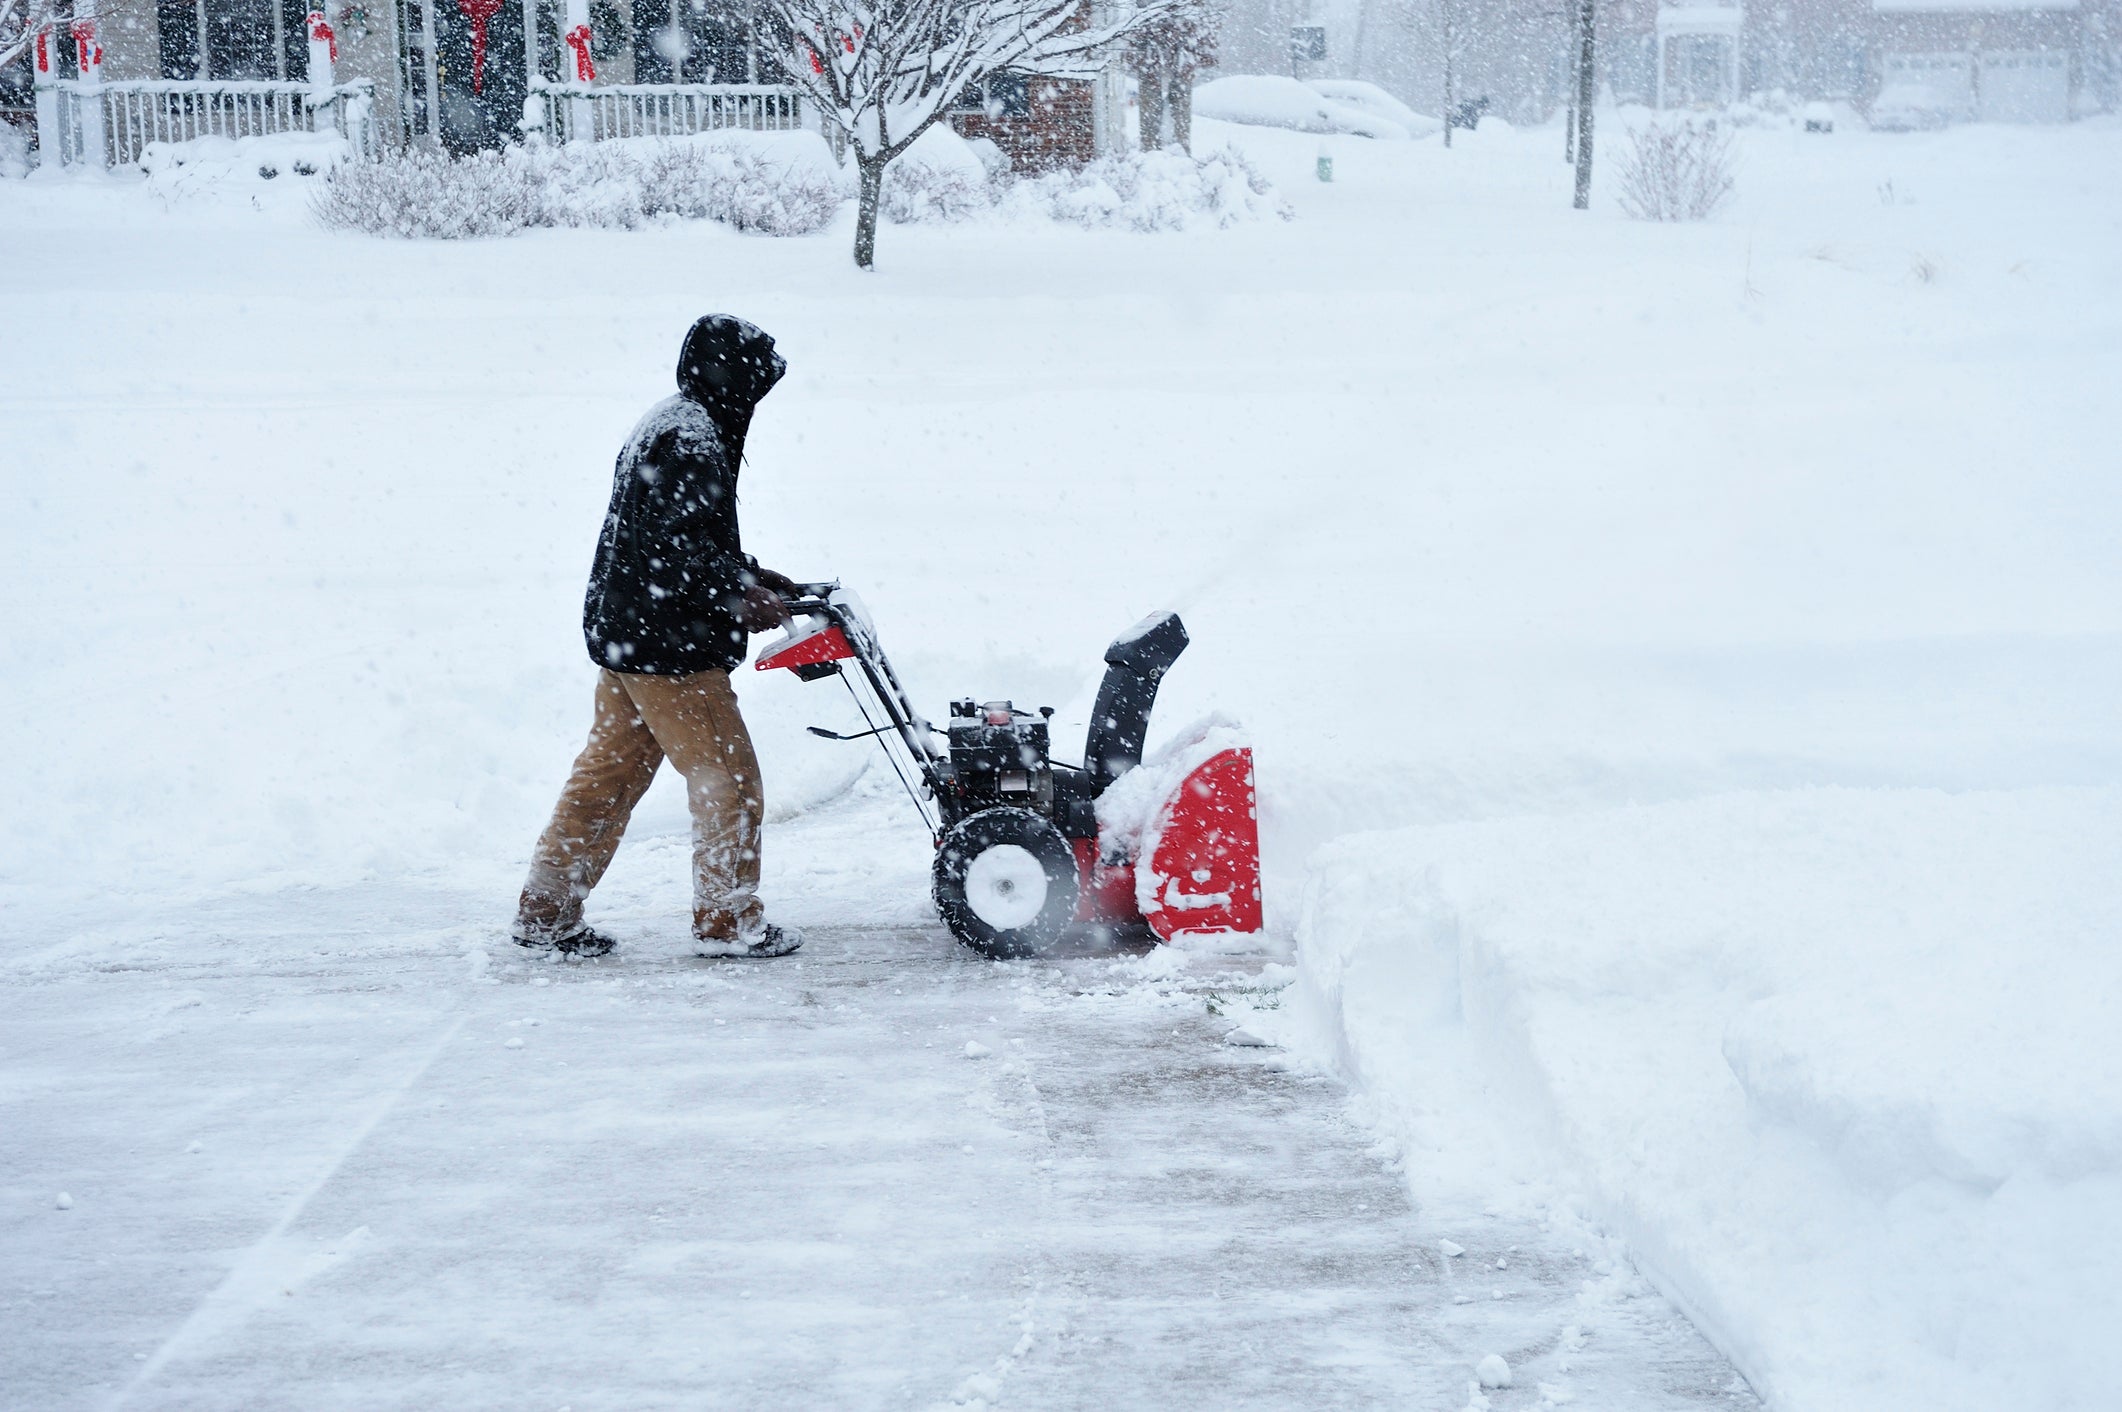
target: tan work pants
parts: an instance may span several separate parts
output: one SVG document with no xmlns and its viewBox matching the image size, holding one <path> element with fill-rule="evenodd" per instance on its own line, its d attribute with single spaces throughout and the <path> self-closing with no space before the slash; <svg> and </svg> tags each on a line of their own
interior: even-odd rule
<svg viewBox="0 0 2122 1412">
<path fill-rule="evenodd" d="M 755 754 L 727 672 L 709 671 L 671 677 L 601 671 L 591 731 L 537 847 L 519 905 L 518 936 L 562 937 L 581 925 L 582 900 L 606 873 L 630 816 L 666 755 L 685 778 L 692 821 L 694 932 L 700 938 L 730 939 L 757 926 L 763 908 L 757 896 L 763 796 Z"/>
</svg>

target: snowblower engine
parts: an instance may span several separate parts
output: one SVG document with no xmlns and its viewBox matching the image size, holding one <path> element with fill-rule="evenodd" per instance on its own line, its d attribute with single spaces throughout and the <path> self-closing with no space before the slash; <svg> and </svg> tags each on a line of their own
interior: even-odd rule
<svg viewBox="0 0 2122 1412">
<path fill-rule="evenodd" d="M 812 733 L 836 740 L 877 739 L 938 847 L 931 890 L 943 919 L 963 943 L 993 957 L 1033 956 L 1053 945 L 1072 925 L 1147 925 L 1161 940 L 1191 932 L 1254 932 L 1261 926 L 1257 809 L 1250 748 L 1224 727 L 1179 743 L 1153 767 L 1142 766 L 1148 723 L 1160 682 L 1189 641 L 1177 614 L 1156 613 L 1110 645 L 1080 767 L 1052 759 L 1049 706 L 1032 713 L 1008 701 L 954 701 L 947 729 L 939 731 L 913 710 L 859 601 L 835 584 L 808 584 L 787 601 L 793 618 L 787 636 L 759 654 L 757 670 L 788 669 L 807 681 L 838 675 L 870 729 L 851 736 L 811 726 Z"/>
</svg>

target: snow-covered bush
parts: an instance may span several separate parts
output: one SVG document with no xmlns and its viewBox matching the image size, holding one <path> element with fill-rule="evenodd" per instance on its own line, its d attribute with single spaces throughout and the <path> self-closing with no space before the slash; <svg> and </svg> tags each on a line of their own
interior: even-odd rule
<svg viewBox="0 0 2122 1412">
<path fill-rule="evenodd" d="M 459 238 L 504 235 L 529 227 L 630 229 L 661 218 L 711 219 L 740 230 L 775 235 L 806 234 L 829 223 L 843 198 L 828 161 L 811 161 L 804 152 L 755 150 L 711 137 L 523 148 L 453 160 L 436 153 L 412 152 L 371 164 L 351 164 L 334 171 L 315 203 L 318 219 L 328 227 L 404 237 Z"/>
<path fill-rule="evenodd" d="M 0 123 L 0 178 L 19 178 L 27 176 L 33 164 L 28 137 L 22 130 L 9 123 Z"/>
<path fill-rule="evenodd" d="M 1703 122 L 1652 120 L 1630 130 L 1630 146 L 1622 152 L 1618 167 L 1619 190 L 1617 198 L 1624 212 L 1636 219 L 1666 222 L 1704 220 L 1714 213 L 1733 189 L 1734 164 L 1731 135 Z"/>
<path fill-rule="evenodd" d="M 510 235 L 532 224 L 541 207 L 529 170 L 500 153 L 481 153 L 454 159 L 440 152 L 415 148 L 377 162 L 353 162 L 333 169 L 311 201 L 315 217 L 326 228 L 405 238 L 463 239 Z"/>
<path fill-rule="evenodd" d="M 992 206 L 995 200 L 989 169 L 977 149 L 940 122 L 927 130 L 886 169 L 880 210 L 885 219 L 897 224 L 960 220 Z"/>
<path fill-rule="evenodd" d="M 1200 225 L 1221 227 L 1270 218 L 1291 219 L 1295 213 L 1261 173 L 1234 147 L 1196 158 L 1173 149 L 1112 154 L 1075 171 L 1047 173 L 1019 180 L 1005 193 L 1008 207 L 1087 227 L 1109 227 L 1148 232 L 1181 230 Z"/>
</svg>

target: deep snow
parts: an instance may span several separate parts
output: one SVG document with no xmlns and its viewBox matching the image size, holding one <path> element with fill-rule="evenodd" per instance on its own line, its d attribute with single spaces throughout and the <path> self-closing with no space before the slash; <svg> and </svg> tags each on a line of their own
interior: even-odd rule
<svg viewBox="0 0 2122 1412">
<path fill-rule="evenodd" d="M 1558 1179 L 1525 1152 L 1501 1153 L 1464 1115 L 1499 1110 L 1536 1115 L 1565 1153 L 1563 1188 L 1579 1181 L 1653 1274 L 1732 1353 L 1772 1405 L 1806 1408 L 2101 1408 L 2113 1400 L 2105 1340 L 2120 1308 L 2112 1279 L 2122 1262 L 2122 1053 L 2111 1038 L 2121 992 L 2122 790 L 2061 791 L 1801 790 L 1362 835 L 1323 849 L 1308 887 L 1290 1035 L 1352 1076 L 1412 1168 L 1482 1186 L 1506 1170 L 1530 1178 L 1526 1198 L 1545 1196 Z"/>
<path fill-rule="evenodd" d="M 1010 224 L 886 228 L 874 278 L 848 269 L 846 219 L 819 237 L 774 242 L 694 225 L 434 246 L 315 232 L 292 181 L 206 194 L 95 180 L 0 182 L 6 296 L 30 354 L 9 373 L 5 583 L 4 952 L 22 984 L 60 986 L 81 1024 L 42 1035 L 0 1020 L 9 1098 L 124 1126 L 161 1119 L 167 1073 L 93 1036 L 167 1028 L 125 978 L 224 954 L 224 931 L 269 971 L 367 985 L 314 957 L 340 942 L 315 889 L 345 890 L 423 956 L 445 929 L 465 971 L 495 950 L 522 861 L 588 717 L 576 609 L 613 450 L 642 407 L 664 393 L 678 334 L 703 309 L 729 307 L 775 332 L 792 368 L 753 431 L 747 543 L 776 568 L 858 587 L 918 700 L 1009 695 L 1081 725 L 1104 642 L 1155 606 L 1182 609 L 1195 639 L 1158 707 L 1164 729 L 1219 709 L 1244 720 L 1259 752 L 1271 931 L 1293 935 L 1312 851 L 1354 831 L 1570 815 L 1597 842 L 1613 808 L 1739 798 L 1706 814 L 1700 856 L 1730 869 L 1775 790 L 1986 790 L 2053 827 L 2058 787 L 2118 784 L 2122 640 L 2111 399 L 2122 354 L 2121 131 L 1976 129 L 1903 136 L 1746 131 L 1737 199 L 1715 224 L 1656 228 L 1569 210 L 1559 132 L 1482 127 L 1452 148 L 1200 124 L 1202 143 L 1237 142 L 1283 188 L 1298 220 L 1158 237 Z M 1560 1115 L 1482 1067 L 1513 1052 L 1489 1045 L 1438 1091 L 1493 1093 L 1493 1105 L 1444 1115 L 1468 1136 L 1453 1161 L 1406 1166 L 1418 1201 L 1478 1190 L 1573 1249 L 1586 1214 L 1626 1230 L 1651 1271 L 1791 1407 L 1829 1406 L 1802 1379 L 1776 1384 L 1777 1317 L 1711 1299 L 1660 1243 L 1684 1237 L 1682 1177 L 1595 1136 L 1630 1095 L 1606 1084 Z M 921 921 L 921 839 L 878 819 L 825 848 L 768 841 L 776 904 L 800 920 L 863 927 Z M 1819 1048 L 1849 1028 L 1776 1025 L 1774 1011 L 1691 1055 L 1690 1091 L 1739 1059 L 1769 1117 L 1807 1139 L 1825 1105 L 1854 1113 L 1921 1070 L 1868 1071 Z M 800 733 L 841 719 L 821 690 L 745 676 L 776 819 L 845 799 L 861 757 Z M 9 1146 L 5 1220 L 16 1230 L 90 1196 L 55 1139 Z M 412 1072 L 348 1073 L 360 1026 L 260 1045 L 344 1086 L 332 1130 Z M 683 799 L 665 780 L 647 802 L 621 864 L 676 872 Z M 1668 970 L 1645 964 L 1582 1005 L 1603 1034 L 1626 1012 L 1655 1029 Z M 2069 1393 L 2090 1365 L 2030 1368 L 2024 1341 L 1933 1365 L 1951 1389 L 2018 1367 Z M 643 947 L 675 943 L 676 884 L 647 906 L 611 898 L 591 911 Z M 237 1195 L 204 1261 L 222 1271 L 289 1207 Z M 290 1201 L 315 1170 L 268 1125 L 242 1135 Z M 1665 878 L 1618 834 L 1640 915 L 1680 930 Z M 1877 1267 L 1835 1258 L 1807 1270 L 1857 1305 L 1890 1297 Z M 1675 1199 L 1625 1212 L 1613 1195 L 1633 1170 Z M 1850 892 L 1892 897 L 1901 875 L 1857 859 Z M 1880 1386 L 1871 1407 L 1924 1406 L 1937 1381 Z M 134 1213 L 149 1236 L 196 1213 L 176 1200 Z M 1501 865 L 1483 854 L 1451 886 L 1490 887 Z M 1572 825 L 1535 822 L 1521 838 L 1551 847 Z M 1322 140 L 1336 158 L 1331 186 L 1310 179 Z M 1528 860 L 1526 887 L 1569 877 Z M 1522 1377 L 1497 1406 L 1538 1399 Z"/>
</svg>

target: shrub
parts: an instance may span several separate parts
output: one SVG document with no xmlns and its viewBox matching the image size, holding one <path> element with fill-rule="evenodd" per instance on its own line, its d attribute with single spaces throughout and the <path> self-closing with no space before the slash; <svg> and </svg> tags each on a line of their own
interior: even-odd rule
<svg viewBox="0 0 2122 1412">
<path fill-rule="evenodd" d="M 1697 221 L 1707 219 L 1732 192 L 1734 167 L 1731 136 L 1706 123 L 1653 120 L 1633 129 L 1618 166 L 1619 188 L 1617 199 L 1624 212 L 1635 219 L 1655 221 Z"/>
<path fill-rule="evenodd" d="M 1012 203 L 1059 220 L 1088 227 L 1114 227 L 1144 232 L 1180 230 L 1202 223 L 1221 227 L 1272 217 L 1292 220 L 1294 213 L 1261 172 L 1233 147 L 1202 157 L 1193 157 L 1172 149 L 1112 154 L 1075 171 L 1053 172 L 1020 181 L 1011 194 Z"/>
<path fill-rule="evenodd" d="M 463 239 L 510 235 L 533 223 L 540 207 L 527 172 L 498 153 L 482 153 L 456 160 L 435 151 L 413 149 L 378 162 L 348 162 L 333 169 L 311 199 L 314 216 L 326 228 L 405 238 Z"/>
<path fill-rule="evenodd" d="M 712 219 L 742 231 L 779 235 L 807 234 L 829 223 L 844 197 L 827 173 L 703 139 L 518 148 L 455 159 L 417 149 L 374 163 L 350 163 L 333 170 L 312 204 L 318 220 L 330 228 L 409 238 L 470 238 L 511 234 L 529 227 L 632 229 L 652 220 L 671 218 Z"/>
<path fill-rule="evenodd" d="M 883 218 L 897 224 L 960 220 L 994 205 L 994 191 L 985 175 L 976 177 L 965 171 L 943 166 L 907 164 L 903 160 L 888 167 L 883 186 L 880 210 Z"/>
</svg>

